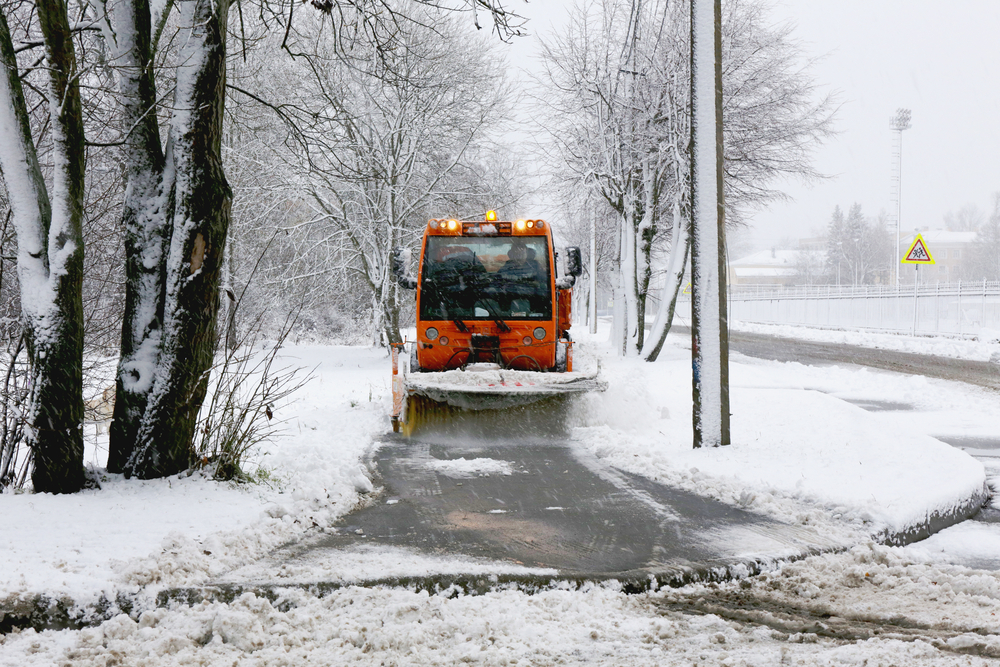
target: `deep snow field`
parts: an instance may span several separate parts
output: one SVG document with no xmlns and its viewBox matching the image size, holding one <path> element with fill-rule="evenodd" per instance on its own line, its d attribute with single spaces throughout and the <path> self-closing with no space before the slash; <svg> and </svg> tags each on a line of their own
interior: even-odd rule
<svg viewBox="0 0 1000 667">
<path fill-rule="evenodd" d="M 610 584 L 573 589 L 563 585 L 531 595 L 511 588 L 479 596 L 348 586 L 321 598 L 296 590 L 274 604 L 248 593 L 236 601 L 154 609 L 151 601 L 163 587 L 202 585 L 259 559 L 316 526 L 327 526 L 361 502 L 381 502 L 377 484 L 363 463 L 389 427 L 390 365 L 385 351 L 353 347 L 287 346 L 281 353 L 288 364 L 314 370 L 314 379 L 276 413 L 286 430 L 255 454 L 268 482 L 249 486 L 220 485 L 198 474 L 144 482 L 103 474 L 102 488 L 69 496 L 0 494 L 0 600 L 45 593 L 87 606 L 123 591 L 149 606 L 132 618 L 124 614 L 80 631 L 17 631 L 0 637 L 0 665 L 402 665 L 406 664 L 561 665 L 1000 665 L 1000 531 L 995 523 L 965 522 L 908 547 L 880 547 L 869 536 L 906 529 L 975 495 L 1000 468 L 985 450 L 975 459 L 931 436 L 958 436 L 1000 440 L 1000 395 L 979 387 L 855 368 L 775 363 L 732 355 L 731 368 L 732 447 L 691 450 L 690 357 L 685 336 L 671 336 L 657 364 L 615 358 L 603 332 L 592 338 L 578 332 L 577 364 L 600 367 L 610 389 L 579 402 L 572 439 L 580 454 L 858 545 L 850 550 L 781 563 L 759 576 L 723 584 L 703 584 L 626 596 Z M 438 558 L 378 548 L 333 570 L 346 582 L 393 574 L 515 571 L 514 566 L 462 557 Z M 890 401 L 905 408 L 869 413 L 851 402 Z M 88 459 L 99 467 L 106 455 L 100 437 L 92 434 Z M 909 351 L 933 352 L 936 341 L 907 341 Z M 477 474 L 488 463 L 472 461 L 457 474 Z M 491 461 L 490 474 L 517 474 Z"/>
</svg>

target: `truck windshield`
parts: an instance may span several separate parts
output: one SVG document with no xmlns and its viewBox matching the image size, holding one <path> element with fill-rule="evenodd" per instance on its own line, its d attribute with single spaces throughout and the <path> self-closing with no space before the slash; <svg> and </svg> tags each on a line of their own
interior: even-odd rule
<svg viewBox="0 0 1000 667">
<path fill-rule="evenodd" d="M 421 278 L 420 315 L 422 320 L 509 319 L 552 319 L 552 303 L 547 241 L 546 237 L 456 237 L 432 236 L 427 239 Z"/>
</svg>

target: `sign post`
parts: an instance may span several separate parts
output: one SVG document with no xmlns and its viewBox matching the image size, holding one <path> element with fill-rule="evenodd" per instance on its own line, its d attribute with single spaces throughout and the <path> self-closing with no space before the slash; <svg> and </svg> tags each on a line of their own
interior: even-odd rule
<svg viewBox="0 0 1000 667">
<path fill-rule="evenodd" d="M 913 264 L 915 268 L 914 283 L 913 320 L 911 331 L 911 335 L 915 335 L 917 324 L 917 318 L 918 310 L 917 306 L 918 292 L 918 269 L 921 264 L 928 264 L 932 265 L 936 263 L 926 243 L 920 234 L 918 233 L 906 254 L 900 261 L 900 263 L 907 264 Z"/>
</svg>

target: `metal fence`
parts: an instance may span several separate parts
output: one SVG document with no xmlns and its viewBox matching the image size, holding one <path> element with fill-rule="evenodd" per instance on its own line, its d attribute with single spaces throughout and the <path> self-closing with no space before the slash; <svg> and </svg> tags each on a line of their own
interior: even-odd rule
<svg viewBox="0 0 1000 667">
<path fill-rule="evenodd" d="M 734 285 L 729 287 L 729 315 L 731 320 L 738 321 L 864 329 L 921 334 L 947 334 L 963 336 L 975 336 L 984 328 L 1000 330 L 1000 281 L 941 283 L 897 286 L 855 286 L 813 285 L 789 287 L 773 285 Z"/>
</svg>

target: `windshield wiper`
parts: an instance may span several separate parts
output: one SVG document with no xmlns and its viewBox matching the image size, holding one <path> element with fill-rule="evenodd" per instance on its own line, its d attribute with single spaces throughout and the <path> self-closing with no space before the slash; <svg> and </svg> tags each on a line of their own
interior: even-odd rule
<svg viewBox="0 0 1000 667">
<path fill-rule="evenodd" d="M 491 307 L 489 303 L 489 300 L 484 298 L 476 301 L 477 308 L 481 304 L 484 310 L 486 310 L 490 318 L 492 318 L 494 322 L 502 333 L 507 333 L 511 331 L 510 327 L 505 323 Z"/>
</svg>

